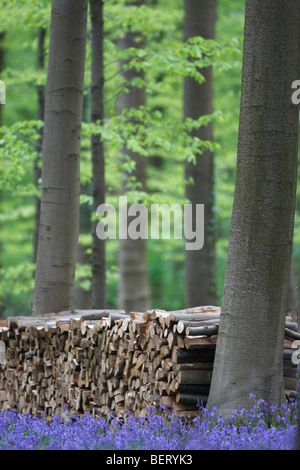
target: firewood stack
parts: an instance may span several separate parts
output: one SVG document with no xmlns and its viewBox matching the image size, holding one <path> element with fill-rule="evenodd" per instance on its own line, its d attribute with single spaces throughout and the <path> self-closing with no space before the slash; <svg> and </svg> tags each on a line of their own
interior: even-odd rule
<svg viewBox="0 0 300 470">
<path fill-rule="evenodd" d="M 58 315 L 47 315 L 39 317 L 12 317 L 0 321 L 0 338 L 6 345 L 6 363 L 0 365 L 0 410 L 15 409 L 22 413 L 29 412 L 36 416 L 46 416 L 50 420 L 53 413 L 64 414 L 66 407 L 70 414 L 79 416 L 87 412 L 109 420 L 112 415 L 119 418 L 129 411 L 135 416 L 145 416 L 149 407 L 155 407 L 156 411 L 167 416 L 171 410 L 184 417 L 194 417 L 198 403 L 206 404 L 210 386 L 220 318 L 220 307 L 206 306 L 177 311 L 150 310 L 146 312 L 133 312 L 129 314 L 119 310 L 102 310 L 62 312 Z M 291 360 L 293 352 L 293 340 L 298 339 L 297 324 L 286 318 L 286 334 L 283 354 L 286 396 L 294 396 L 296 388 L 296 367 Z"/>
</svg>

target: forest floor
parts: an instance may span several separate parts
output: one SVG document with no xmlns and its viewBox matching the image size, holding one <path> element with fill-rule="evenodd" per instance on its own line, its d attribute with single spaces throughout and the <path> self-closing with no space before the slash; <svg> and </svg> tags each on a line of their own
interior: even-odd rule
<svg viewBox="0 0 300 470">
<path fill-rule="evenodd" d="M 13 410 L 0 413 L 0 449 L 29 450 L 162 450 L 182 451 L 191 450 L 293 450 L 295 446 L 297 430 L 297 411 L 296 402 L 292 402 L 287 405 L 269 407 L 261 400 L 256 402 L 254 396 L 254 407 L 250 412 L 242 409 L 233 411 L 231 419 L 225 422 L 221 416 L 216 414 L 216 410 L 209 411 L 205 408 L 199 408 L 197 415 L 193 420 L 181 419 L 172 413 L 167 420 L 153 410 L 149 410 L 147 418 L 135 418 L 130 414 L 123 420 L 117 420 L 113 418 L 108 422 L 101 419 L 95 419 L 89 414 L 79 417 L 70 416 L 66 410 L 64 418 L 55 414 L 51 422 L 33 416 L 29 414 L 22 415 Z"/>
</svg>

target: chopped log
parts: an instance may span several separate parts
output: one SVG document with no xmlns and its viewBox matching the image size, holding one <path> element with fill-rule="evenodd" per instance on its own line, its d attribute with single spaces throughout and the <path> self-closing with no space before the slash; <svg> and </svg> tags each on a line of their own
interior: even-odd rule
<svg viewBox="0 0 300 470">
<path fill-rule="evenodd" d="M 221 309 L 220 307 L 212 306 L 196 306 L 198 307 L 194 307 L 180 310 L 178 310 L 167 312 L 171 315 L 186 315 L 197 314 L 214 313 L 219 315 L 221 313 Z"/>
<path fill-rule="evenodd" d="M 218 325 L 220 321 L 220 317 L 214 317 L 213 319 L 209 320 L 191 320 L 189 321 L 184 319 L 179 321 L 173 325 L 173 332 L 184 333 L 187 327 L 199 327 L 211 325 Z"/>
<path fill-rule="evenodd" d="M 197 405 L 201 403 L 206 404 L 208 399 L 207 395 L 198 394 L 184 393 L 177 393 L 176 396 L 176 403 L 182 403 L 191 405 L 195 407 L 197 407 Z"/>
<path fill-rule="evenodd" d="M 287 399 L 295 399 L 297 395 L 297 391 L 291 390 L 285 390 L 285 394 Z"/>
<path fill-rule="evenodd" d="M 296 378 L 298 373 L 298 370 L 297 365 L 292 363 L 293 364 L 286 365 L 284 362 L 283 371 L 283 376 L 286 377 L 292 377 Z"/>
<path fill-rule="evenodd" d="M 182 370 L 178 372 L 175 378 L 178 383 L 183 384 L 192 384 L 207 385 L 211 383 L 212 374 L 212 370 L 200 370 L 189 369 L 185 370 Z"/>
<path fill-rule="evenodd" d="M 17 328 L 17 324 L 16 319 L 18 318 L 11 316 L 10 316 L 6 318 L 7 326 L 11 331 Z"/>
<path fill-rule="evenodd" d="M 174 402 L 172 406 L 172 411 L 173 409 L 176 413 L 176 414 L 181 411 L 188 412 L 186 411 L 195 412 L 197 409 L 197 407 L 193 405 L 191 405 L 187 403 L 178 403 Z"/>
<path fill-rule="evenodd" d="M 192 349 L 211 348 L 215 348 L 217 340 L 217 335 L 214 335 L 210 337 L 204 336 L 185 336 L 184 341 L 184 342 L 186 349 Z"/>
<path fill-rule="evenodd" d="M 179 348 L 184 349 L 185 347 L 184 337 L 179 335 L 177 339 L 177 344 Z"/>
<path fill-rule="evenodd" d="M 192 350 L 188 350 L 177 348 L 173 348 L 172 355 L 172 362 L 175 364 L 187 363 L 196 362 L 213 362 L 215 355 L 215 349 Z"/>
<path fill-rule="evenodd" d="M 217 325 L 212 325 L 208 326 L 201 326 L 197 327 L 187 326 L 185 329 L 185 334 L 189 336 L 199 336 L 204 335 L 208 337 L 218 334 L 218 330 L 219 326 Z"/>
<path fill-rule="evenodd" d="M 198 362 L 196 363 L 187 363 L 175 364 L 173 365 L 173 369 L 175 373 L 179 372 L 181 370 L 212 370 L 213 368 L 213 362 L 201 362 L 203 363 Z"/>
<path fill-rule="evenodd" d="M 292 356 L 295 351 L 295 349 L 289 348 L 285 348 L 283 351 L 283 359 L 286 361 L 290 361 L 292 360 Z"/>
<path fill-rule="evenodd" d="M 51 316 L 58 317 L 81 317 L 82 319 L 89 320 L 98 320 L 102 318 L 107 317 L 111 314 L 116 313 L 125 314 L 124 310 L 105 309 L 97 310 L 87 310 L 77 309 L 73 309 L 69 311 L 63 311 L 57 314 L 52 314 L 54 313 L 40 315 L 39 318 Z"/>
<path fill-rule="evenodd" d="M 285 376 L 283 377 L 284 381 L 284 385 L 285 389 L 290 390 L 297 390 L 297 380 L 299 379 L 292 377 L 285 377 Z"/>
<path fill-rule="evenodd" d="M 285 337 L 284 340 L 284 349 L 292 349 L 293 344 L 294 340 L 290 338 Z"/>
<path fill-rule="evenodd" d="M 177 323 L 180 321 L 199 321 L 216 320 L 218 321 L 220 317 L 219 313 L 213 312 L 209 313 L 205 313 L 199 312 L 198 313 L 194 312 L 195 313 L 170 313 L 166 318 L 165 316 L 164 322 L 167 327 L 169 327 L 172 321 L 173 322 Z"/>
<path fill-rule="evenodd" d="M 298 323 L 296 322 L 286 320 L 285 323 L 285 328 L 286 328 L 293 331 L 298 332 Z"/>
<path fill-rule="evenodd" d="M 300 340 L 300 333 L 297 332 L 287 328 L 285 328 L 285 335 L 287 338 L 291 338 L 296 340 Z"/>
<path fill-rule="evenodd" d="M 114 313 L 110 313 L 108 317 L 108 326 L 109 328 L 113 326 L 115 322 L 121 319 L 126 318 L 126 319 L 131 317 L 127 314 L 123 313 L 119 313 L 113 312 Z"/>
<path fill-rule="evenodd" d="M 208 396 L 210 388 L 210 385 L 188 384 L 183 384 L 177 383 L 175 389 L 177 393 L 185 393 L 198 394 Z"/>
<path fill-rule="evenodd" d="M 172 408 L 173 405 L 176 401 L 176 397 L 174 396 L 162 396 L 160 399 L 160 404 L 166 406 L 168 408 Z"/>
</svg>

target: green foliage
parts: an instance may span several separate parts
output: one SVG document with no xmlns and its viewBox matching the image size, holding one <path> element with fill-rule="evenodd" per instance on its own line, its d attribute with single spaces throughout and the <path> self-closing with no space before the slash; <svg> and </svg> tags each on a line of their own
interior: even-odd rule
<svg viewBox="0 0 300 470">
<path fill-rule="evenodd" d="M 109 0 L 104 3 L 105 118 L 103 123 L 89 123 L 89 103 L 91 51 L 87 44 L 85 84 L 85 107 L 82 137 L 81 183 L 85 189 L 81 196 L 81 203 L 92 207 L 92 196 L 89 191 L 91 180 L 90 141 L 91 134 L 98 134 L 105 144 L 107 202 L 116 204 L 124 170 L 129 174 L 128 185 L 130 202 L 142 201 L 146 204 L 157 203 L 185 203 L 184 160 L 192 161 L 208 147 L 215 152 L 215 190 L 217 231 L 218 283 L 219 301 L 221 298 L 234 184 L 238 120 L 244 2 L 237 0 L 219 2 L 216 40 L 207 41 L 199 37 L 183 43 L 183 26 L 184 12 L 182 0 L 147 0 L 145 5 L 138 8 L 124 0 Z M 36 85 L 46 84 L 46 74 L 51 6 L 50 0 L 35 2 L 31 0 L 0 0 L 3 21 L 0 27 L 5 33 L 5 68 L 0 78 L 7 84 L 7 103 L 3 109 L 3 126 L 0 130 L 0 189 L 1 193 L 0 228 L 2 275 L 0 281 L 0 298 L 5 296 L 6 314 L 30 312 L 33 277 L 32 252 L 34 209 L 34 198 L 40 192 L 33 184 L 33 163 L 37 155 L 35 145 L 42 123 L 36 120 L 37 102 Z M 150 275 L 153 306 L 173 309 L 184 306 L 184 248 L 182 240 L 149 240 L 148 246 Z M 203 82 L 202 67 L 214 66 L 215 82 L 214 114 L 196 119 L 183 119 L 182 102 L 183 78 L 188 75 L 199 81 Z M 116 307 L 118 271 L 117 266 L 117 241 L 109 240 L 107 246 L 108 307 Z M 128 87 L 146 87 L 146 105 L 138 109 L 128 109 L 119 114 L 117 110 L 117 99 L 120 93 L 128 91 Z M 147 159 L 147 192 L 143 192 L 132 175 L 134 164 L 124 153 L 124 149 L 140 153 Z M 39 72 L 36 67 L 37 31 L 41 26 L 47 29 L 45 70 Z M 214 142 L 203 142 L 189 133 L 212 120 L 214 127 Z M 117 42 L 127 31 L 140 33 L 136 47 L 121 51 Z M 121 66 L 132 67 L 145 72 L 145 80 L 135 78 L 127 84 L 120 74 Z M 75 281 L 84 278 L 82 286 L 90 290 L 91 267 L 79 265 Z M 89 248 L 92 237 L 82 235 L 79 242 Z"/>
<path fill-rule="evenodd" d="M 32 184 L 27 182 L 28 176 L 32 170 L 33 162 L 38 153 L 34 150 L 35 143 L 39 137 L 37 131 L 43 127 L 43 122 L 39 121 L 19 121 L 9 127 L 5 126 L 0 128 L 0 141 L 1 151 L 0 174 L 0 190 L 8 191 L 14 190 L 17 184 L 19 185 L 18 192 L 20 194 L 25 191 L 37 194 L 36 188 Z"/>
</svg>

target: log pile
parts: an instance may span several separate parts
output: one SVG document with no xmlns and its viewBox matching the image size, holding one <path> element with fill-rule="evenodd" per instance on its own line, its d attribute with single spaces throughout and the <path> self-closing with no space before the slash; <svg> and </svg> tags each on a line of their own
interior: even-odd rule
<svg viewBox="0 0 300 470">
<path fill-rule="evenodd" d="M 290 317 L 286 317 L 285 328 L 284 348 L 283 355 L 283 371 L 285 391 L 288 398 L 295 398 L 296 393 L 297 389 L 298 375 L 297 361 L 300 362 L 300 349 L 297 350 L 297 343 L 300 344 L 300 336 L 298 328 L 298 324 Z"/>
<path fill-rule="evenodd" d="M 29 412 L 36 416 L 47 416 L 50 420 L 53 413 L 64 414 L 66 407 L 72 416 L 87 413 L 110 420 L 111 415 L 119 418 L 129 411 L 135 416 L 145 416 L 149 407 L 155 407 L 156 411 L 167 415 L 171 410 L 184 417 L 195 416 L 198 403 L 206 404 L 210 386 L 220 318 L 220 307 L 207 306 L 171 312 L 160 310 L 127 313 L 119 310 L 102 310 L 62 312 L 58 315 L 35 317 L 11 317 L 0 322 L 0 340 L 6 344 L 6 363 L 0 365 L 0 410 L 15 409 L 22 413 Z M 296 366 L 292 363 L 293 341 L 298 338 L 297 325 L 286 318 L 286 334 L 283 354 L 286 396 L 294 396 L 296 388 Z"/>
</svg>

